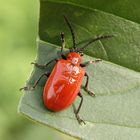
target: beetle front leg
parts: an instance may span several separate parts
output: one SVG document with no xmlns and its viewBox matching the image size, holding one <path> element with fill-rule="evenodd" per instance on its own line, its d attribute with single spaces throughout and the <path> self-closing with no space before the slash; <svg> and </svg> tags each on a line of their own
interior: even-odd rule
<svg viewBox="0 0 140 140">
<path fill-rule="evenodd" d="M 42 77 L 46 76 L 49 77 L 50 73 L 45 73 L 43 74 L 39 77 L 39 79 L 32 85 L 34 86 L 29 87 L 25 86 L 25 87 L 19 89 L 20 91 L 23 90 L 30 90 L 35 89 L 39 82 L 42 78 Z"/>
<path fill-rule="evenodd" d="M 65 47 L 65 40 L 64 33 L 62 32 L 60 33 L 61 39 L 61 57 L 66 60 L 66 56 L 63 54 L 63 50 Z"/>
<path fill-rule="evenodd" d="M 76 118 L 77 119 L 79 124 L 84 123 L 85 125 L 85 121 L 80 118 L 79 113 L 80 110 L 83 102 L 83 97 L 81 93 L 79 91 L 78 95 L 81 99 L 80 103 L 77 110 L 74 110 L 74 111 Z"/>
<path fill-rule="evenodd" d="M 89 77 L 87 73 L 85 73 L 85 75 L 87 78 L 86 83 L 84 87 L 84 90 L 91 96 L 95 96 L 95 94 L 93 92 L 89 91 L 88 87 L 89 81 Z"/>
<path fill-rule="evenodd" d="M 48 63 L 44 64 L 44 65 L 33 62 L 30 64 L 34 64 L 36 67 L 43 69 L 48 68 L 46 67 L 54 61 L 56 61 L 57 63 L 58 59 L 52 59 L 54 60 L 50 60 Z"/>
<path fill-rule="evenodd" d="M 65 47 L 65 41 L 64 32 L 62 32 L 60 33 L 61 39 L 61 54 L 63 54 L 63 50 Z"/>
<path fill-rule="evenodd" d="M 99 59 L 95 59 L 97 60 L 93 60 L 86 62 L 88 63 L 82 64 L 81 62 L 80 66 L 82 67 L 85 67 L 93 63 L 97 63 L 103 60 Z"/>
</svg>

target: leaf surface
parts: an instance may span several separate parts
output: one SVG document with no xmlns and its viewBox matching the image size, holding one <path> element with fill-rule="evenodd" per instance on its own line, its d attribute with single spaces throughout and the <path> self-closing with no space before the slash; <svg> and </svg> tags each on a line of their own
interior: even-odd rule
<svg viewBox="0 0 140 140">
<path fill-rule="evenodd" d="M 139 23 L 140 23 L 140 17 L 139 15 L 140 11 L 139 4 L 140 6 L 140 1 L 138 0 L 123 0 L 125 1 L 119 0 L 113 0 L 115 1 L 109 0 L 85 0 L 87 1 L 83 0 L 76 0 L 78 1 L 74 0 L 40 0 L 43 1 L 49 1 L 53 2 L 66 3 L 76 5 L 82 7 L 96 9 L 110 13 L 111 13 L 120 17 L 122 17 L 131 21 L 133 21 Z"/>
<path fill-rule="evenodd" d="M 89 86 L 89 90 L 96 92 L 96 98 L 90 97 L 81 87 L 81 91 L 84 97 L 84 101 L 79 115 L 86 121 L 86 125 L 79 126 L 73 112 L 73 106 L 71 106 L 64 111 L 56 113 L 50 112 L 44 107 L 42 99 L 43 89 L 45 83 L 47 79 L 42 79 L 36 89 L 31 91 L 26 91 L 22 97 L 19 106 L 19 112 L 25 115 L 35 121 L 52 127 L 62 132 L 84 140 L 133 140 L 139 140 L 140 136 L 140 73 L 136 72 L 140 70 L 140 25 L 136 23 L 140 23 L 139 12 L 139 0 L 125 0 L 124 5 L 121 0 L 113 1 L 109 0 L 105 1 L 101 0 L 97 1 L 98 0 L 93 1 L 89 0 L 85 1 L 81 0 L 77 1 L 71 0 L 40 0 L 40 11 L 39 34 L 41 41 L 38 42 L 38 48 L 37 63 L 44 64 L 46 63 L 54 58 L 58 58 L 60 53 L 60 46 L 61 42 L 59 32 L 65 32 L 66 47 L 69 48 L 72 46 L 72 40 L 70 32 L 64 20 L 63 15 L 67 16 L 73 28 L 76 38 L 77 47 L 80 47 L 90 40 L 100 35 L 106 35 L 115 34 L 115 37 L 107 40 L 101 40 L 89 46 L 85 51 L 86 55 L 84 56 L 83 61 L 87 61 L 92 60 L 98 57 L 104 60 L 103 62 L 91 65 L 86 68 L 87 73 L 90 75 Z M 51 72 L 51 71 L 55 64 L 54 62 L 45 70 L 34 67 L 33 71 L 27 83 L 28 86 L 33 85 L 40 75 L 47 71 Z M 78 106 L 80 100 L 77 96 L 74 106 Z M 99 9 L 99 10 L 95 10 L 94 8 Z M 82 87 L 85 82 L 84 80 Z M 106 12 L 99 11 L 102 10 Z"/>
<path fill-rule="evenodd" d="M 53 1 L 49 0 L 50 1 L 41 1 L 40 10 L 40 16 L 39 33 L 41 40 L 43 40 L 50 43 L 55 44 L 60 46 L 60 32 L 65 32 L 66 44 L 67 48 L 72 46 L 72 41 L 70 32 L 64 20 L 63 15 L 66 15 L 71 23 L 76 37 L 76 43 L 81 45 L 77 46 L 80 47 L 86 42 L 98 36 L 103 35 L 109 35 L 113 34 L 117 36 L 108 40 L 102 40 L 90 45 L 85 51 L 85 53 L 91 56 L 97 57 L 120 65 L 140 72 L 140 25 L 131 21 L 118 17 L 114 15 L 97 10 L 95 10 L 90 7 L 84 7 L 71 3 L 65 2 L 61 3 L 57 1 Z"/>
<path fill-rule="evenodd" d="M 87 73 L 90 75 L 89 88 L 92 91 L 96 92 L 96 97 L 91 97 L 85 92 L 81 88 L 81 91 L 84 97 L 84 101 L 80 112 L 80 116 L 86 121 L 86 125 L 80 126 L 77 121 L 73 112 L 73 108 L 72 106 L 64 111 L 56 113 L 51 112 L 46 109 L 43 104 L 42 99 L 43 88 L 45 83 L 46 79 L 42 79 L 36 89 L 31 91 L 26 91 L 22 97 L 19 106 L 19 112 L 27 116 L 33 120 L 40 123 L 47 125 L 65 133 L 81 139 L 88 140 L 114 140 L 139 140 L 140 136 L 140 77 L 139 73 L 124 67 L 105 61 L 97 64 L 90 65 L 86 69 Z M 40 41 L 38 46 L 38 50 L 37 63 L 44 64 L 53 59 L 59 57 L 59 47 L 52 44 Z M 37 80 L 40 75 L 46 71 L 51 71 L 54 65 L 53 63 L 45 70 L 34 67 L 34 69 L 27 83 L 28 86 L 31 86 Z M 95 58 L 85 55 L 83 61 L 93 60 Z M 80 100 L 77 98 L 73 105 L 78 106 Z M 83 85 L 85 82 L 83 80 Z"/>
</svg>

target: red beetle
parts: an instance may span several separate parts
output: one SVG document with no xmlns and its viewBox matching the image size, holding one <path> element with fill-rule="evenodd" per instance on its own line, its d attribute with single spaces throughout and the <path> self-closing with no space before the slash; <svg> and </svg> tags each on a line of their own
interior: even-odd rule
<svg viewBox="0 0 140 140">
<path fill-rule="evenodd" d="M 83 68 L 90 64 L 94 62 L 99 62 L 100 60 L 101 59 L 94 60 L 96 61 L 91 61 L 85 64 L 81 64 L 81 57 L 83 54 L 83 50 L 90 44 L 98 40 L 112 37 L 112 35 L 102 36 L 96 38 L 92 40 L 82 47 L 78 49 L 76 46 L 74 33 L 70 24 L 67 18 L 64 15 L 64 18 L 70 29 L 72 35 L 73 41 L 73 46 L 70 50 L 70 51 L 66 57 L 63 52 L 63 49 L 65 45 L 64 37 L 64 33 L 61 33 L 61 43 L 62 41 L 61 50 L 61 59 L 55 59 L 44 65 L 42 65 L 35 63 L 31 63 L 38 67 L 42 68 L 46 68 L 49 64 L 55 60 L 56 64 L 53 69 L 51 73 L 45 73 L 42 75 L 40 77 L 35 83 L 32 87 L 33 88 L 35 88 L 43 76 L 47 76 L 48 78 L 45 85 L 43 95 L 43 100 L 45 107 L 51 111 L 57 112 L 65 109 L 71 105 L 74 101 L 77 96 L 78 95 L 81 99 L 81 101 L 78 108 L 74 111 L 77 119 L 79 123 L 86 123 L 78 116 L 83 101 L 83 97 L 81 93 L 80 94 L 80 89 L 84 76 L 88 77 L 85 85 L 84 88 L 87 93 L 92 96 L 94 96 L 94 93 L 88 90 L 88 85 L 89 77 L 88 75 Z M 28 87 L 24 87 L 20 89 L 22 89 L 26 90 L 31 89 Z"/>
</svg>

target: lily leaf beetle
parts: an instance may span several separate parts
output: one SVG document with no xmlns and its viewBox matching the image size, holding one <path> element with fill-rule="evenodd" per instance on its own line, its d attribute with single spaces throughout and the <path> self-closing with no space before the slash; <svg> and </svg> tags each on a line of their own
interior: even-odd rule
<svg viewBox="0 0 140 140">
<path fill-rule="evenodd" d="M 88 89 L 89 77 L 84 68 L 85 67 L 92 63 L 95 63 L 100 61 L 100 59 L 96 59 L 95 61 L 89 61 L 88 63 L 84 64 L 81 63 L 81 59 L 83 55 L 83 50 L 87 47 L 94 42 L 98 40 L 105 39 L 113 37 L 113 35 L 106 35 L 97 37 L 93 39 L 83 46 L 79 48 L 76 47 L 75 36 L 71 25 L 66 16 L 64 16 L 65 21 L 69 28 L 72 36 L 73 43 L 73 47 L 69 48 L 69 52 L 67 56 L 65 54 L 63 50 L 65 46 L 65 41 L 63 32 L 59 35 L 61 35 L 61 58 L 52 60 L 45 64 L 44 65 L 36 63 L 31 63 L 33 64 L 37 67 L 46 69 L 48 65 L 54 61 L 56 62 L 56 63 L 51 73 L 47 73 L 42 74 L 32 87 L 27 87 L 27 86 L 20 89 L 21 91 L 22 89 L 27 90 L 34 89 L 37 85 L 41 79 L 41 78 L 45 76 L 48 77 L 48 78 L 44 87 L 43 96 L 43 101 L 46 108 L 51 111 L 56 112 L 61 111 L 67 108 L 73 103 L 78 95 L 81 99 L 80 103 L 78 107 L 74 112 L 79 124 L 84 123 L 85 125 L 85 121 L 80 118 L 79 113 L 80 110 L 83 102 L 83 97 L 80 91 L 80 88 L 84 77 L 86 77 L 86 82 L 84 86 L 84 90 L 91 96 L 92 96 L 96 95 Z"/>
</svg>

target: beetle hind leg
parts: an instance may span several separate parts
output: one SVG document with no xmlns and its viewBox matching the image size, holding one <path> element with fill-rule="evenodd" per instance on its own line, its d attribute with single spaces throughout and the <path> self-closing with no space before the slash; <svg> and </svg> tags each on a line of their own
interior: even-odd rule
<svg viewBox="0 0 140 140">
<path fill-rule="evenodd" d="M 77 120 L 79 124 L 83 124 L 81 123 L 86 124 L 85 121 L 80 118 L 79 113 L 80 110 L 83 102 L 83 97 L 81 93 L 79 91 L 78 95 L 81 99 L 80 103 L 77 110 L 75 108 L 74 111 L 75 115 Z"/>
<path fill-rule="evenodd" d="M 85 73 L 85 75 L 87 78 L 86 83 L 84 87 L 84 90 L 91 96 L 95 96 L 95 94 L 88 89 L 89 77 L 87 73 Z"/>
<path fill-rule="evenodd" d="M 43 78 L 42 77 L 46 76 L 49 77 L 50 73 L 45 73 L 43 74 L 39 77 L 39 79 L 33 84 L 34 85 L 30 87 L 28 86 L 23 87 L 19 89 L 20 91 L 24 90 L 28 91 L 26 90 L 31 90 L 36 89 L 34 88 L 38 85 L 39 81 Z"/>
<path fill-rule="evenodd" d="M 79 116 L 79 114 L 75 114 L 76 116 L 76 118 L 79 124 L 83 124 L 81 123 L 86 124 L 84 120 L 82 120 Z"/>
</svg>

